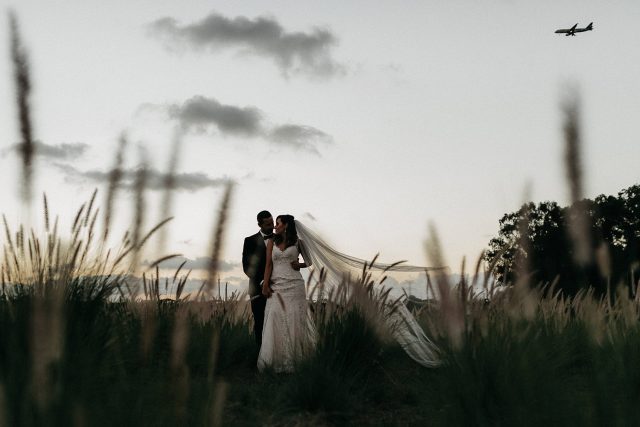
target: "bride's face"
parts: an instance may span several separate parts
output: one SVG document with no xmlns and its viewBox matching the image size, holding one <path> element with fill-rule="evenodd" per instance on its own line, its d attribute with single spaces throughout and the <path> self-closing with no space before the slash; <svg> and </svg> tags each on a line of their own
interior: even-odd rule
<svg viewBox="0 0 640 427">
<path fill-rule="evenodd" d="M 280 218 L 276 220 L 275 233 L 278 234 L 283 234 L 286 229 L 286 224 L 283 224 Z"/>
</svg>

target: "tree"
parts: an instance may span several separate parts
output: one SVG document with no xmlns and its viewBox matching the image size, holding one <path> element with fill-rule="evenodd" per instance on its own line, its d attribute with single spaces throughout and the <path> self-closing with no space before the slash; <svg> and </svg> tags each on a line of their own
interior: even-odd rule
<svg viewBox="0 0 640 427">
<path fill-rule="evenodd" d="M 500 284 L 507 285 L 515 283 L 525 271 L 531 285 L 556 283 L 556 289 L 561 289 L 566 295 L 574 295 L 578 290 L 590 286 L 600 295 L 621 283 L 630 286 L 630 291 L 635 292 L 635 285 L 640 277 L 640 186 L 635 185 L 619 192 L 617 197 L 601 195 L 592 200 L 586 199 L 579 201 L 568 207 L 560 207 L 556 202 L 526 203 L 518 211 L 504 215 L 499 222 L 499 235 L 490 240 L 485 259 L 490 265 L 494 265 L 493 273 Z M 588 244 L 589 259 L 585 262 L 577 262 L 575 242 L 569 237 L 568 224 L 580 215 L 589 223 L 585 232 L 589 234 L 582 244 Z"/>
</svg>

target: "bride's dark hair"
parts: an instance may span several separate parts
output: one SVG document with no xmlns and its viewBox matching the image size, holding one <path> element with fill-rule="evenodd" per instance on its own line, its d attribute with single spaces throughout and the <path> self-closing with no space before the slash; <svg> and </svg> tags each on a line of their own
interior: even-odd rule
<svg viewBox="0 0 640 427">
<path fill-rule="evenodd" d="M 287 215 L 279 215 L 276 219 L 287 225 L 284 235 L 280 234 L 275 234 L 273 240 L 274 240 L 274 244 L 278 245 L 285 241 L 285 247 L 292 246 L 296 244 L 298 240 L 297 229 L 296 230 L 295 220 L 294 216 L 286 214 Z"/>
</svg>

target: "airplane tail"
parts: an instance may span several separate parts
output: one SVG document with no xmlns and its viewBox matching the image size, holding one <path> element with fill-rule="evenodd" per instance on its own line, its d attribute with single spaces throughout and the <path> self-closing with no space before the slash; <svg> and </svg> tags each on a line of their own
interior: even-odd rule
<svg viewBox="0 0 640 427">
<path fill-rule="evenodd" d="M 593 22 L 591 22 L 586 28 L 586 30 L 593 30 Z"/>
</svg>

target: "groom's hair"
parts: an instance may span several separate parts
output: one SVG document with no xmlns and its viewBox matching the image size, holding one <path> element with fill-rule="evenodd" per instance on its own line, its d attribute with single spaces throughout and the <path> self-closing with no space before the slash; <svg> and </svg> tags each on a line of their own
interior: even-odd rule
<svg viewBox="0 0 640 427">
<path fill-rule="evenodd" d="M 263 220 L 268 218 L 272 217 L 271 213 L 269 211 L 263 210 L 257 214 L 257 220 L 259 225 L 261 225 Z"/>
</svg>

